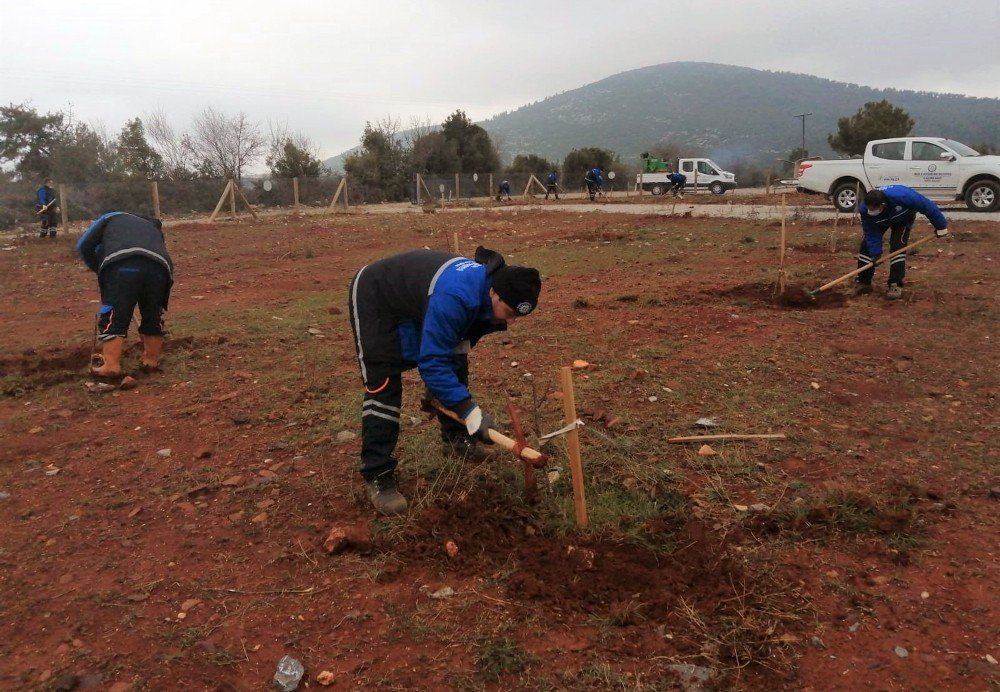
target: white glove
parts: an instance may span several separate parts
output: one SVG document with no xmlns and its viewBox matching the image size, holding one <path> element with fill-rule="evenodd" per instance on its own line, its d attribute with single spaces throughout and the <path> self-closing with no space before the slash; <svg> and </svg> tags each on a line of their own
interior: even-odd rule
<svg viewBox="0 0 1000 692">
<path fill-rule="evenodd" d="M 945 229 L 935 229 L 935 233 L 936 237 L 941 238 L 947 236 L 949 232 L 947 228 L 943 228 Z"/>
<path fill-rule="evenodd" d="M 489 429 L 496 429 L 496 422 L 487 414 L 485 414 L 479 406 L 475 406 L 465 417 L 465 422 L 468 434 L 487 444 L 492 444 L 489 434 Z"/>
</svg>

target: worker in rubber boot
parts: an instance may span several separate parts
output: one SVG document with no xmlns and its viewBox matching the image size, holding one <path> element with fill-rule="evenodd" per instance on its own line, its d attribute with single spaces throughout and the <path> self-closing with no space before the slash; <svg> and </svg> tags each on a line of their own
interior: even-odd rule
<svg viewBox="0 0 1000 692">
<path fill-rule="evenodd" d="M 444 452 L 461 456 L 477 456 L 478 443 L 492 444 L 488 432 L 496 423 L 477 405 L 468 387 L 468 351 L 486 334 L 507 329 L 508 323 L 535 310 L 542 284 L 537 269 L 507 265 L 499 253 L 479 247 L 473 260 L 434 250 L 418 250 L 395 255 L 363 267 L 352 280 L 349 289 L 349 312 L 364 387 L 360 470 L 375 508 L 384 515 L 406 512 L 407 501 L 398 488 L 394 452 L 399 434 L 402 397 L 402 372 L 416 367 L 430 395 L 464 419 L 464 425 L 440 414 Z"/>
<path fill-rule="evenodd" d="M 104 214 L 95 220 L 80 238 L 76 246 L 77 253 L 90 269 L 97 273 L 101 297 L 101 305 L 97 320 L 97 338 L 102 345 L 103 365 L 90 371 L 94 376 L 112 378 L 122 375 L 121 358 L 134 309 L 138 305 L 141 315 L 139 330 L 143 343 L 141 369 L 148 372 L 159 369 L 159 358 L 163 343 L 163 315 L 166 311 L 173 279 L 173 264 L 167 250 L 160 220 L 136 214 L 115 211 Z"/>
<path fill-rule="evenodd" d="M 883 238 L 886 231 L 890 231 L 889 250 L 893 252 L 906 246 L 918 212 L 924 215 L 935 228 L 935 235 L 940 238 L 948 235 L 948 222 L 938 207 L 930 200 L 905 185 L 890 185 L 874 189 L 866 193 L 859 207 L 863 235 L 857 259 L 859 269 L 882 256 Z M 890 259 L 890 265 L 886 298 L 892 300 L 901 299 L 905 270 L 905 252 Z M 856 296 L 871 293 L 875 267 L 871 267 L 856 276 L 853 292 Z"/>
</svg>

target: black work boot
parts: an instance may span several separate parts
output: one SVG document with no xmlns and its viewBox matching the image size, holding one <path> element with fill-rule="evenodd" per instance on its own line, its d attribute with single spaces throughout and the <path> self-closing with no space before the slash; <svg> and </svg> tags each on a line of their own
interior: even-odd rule
<svg viewBox="0 0 1000 692">
<path fill-rule="evenodd" d="M 491 460 L 494 456 L 494 450 L 485 446 L 474 440 L 467 438 L 457 438 L 459 439 L 442 440 L 442 454 L 447 457 L 452 457 L 466 462 L 479 463 Z"/>
<path fill-rule="evenodd" d="M 408 508 L 407 499 L 399 492 L 397 481 L 393 471 L 389 471 L 365 482 L 371 502 L 378 512 L 385 515 L 393 515 L 405 513 Z"/>
</svg>

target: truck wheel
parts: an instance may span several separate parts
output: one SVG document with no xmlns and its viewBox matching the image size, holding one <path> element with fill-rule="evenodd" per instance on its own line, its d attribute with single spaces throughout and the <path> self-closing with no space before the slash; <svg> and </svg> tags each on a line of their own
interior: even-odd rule
<svg viewBox="0 0 1000 692">
<path fill-rule="evenodd" d="M 857 210 L 858 202 L 858 194 L 863 195 L 866 191 L 864 187 L 853 182 L 842 183 L 835 188 L 832 194 L 832 199 L 835 207 L 840 211 L 846 213 L 852 213 Z"/>
<path fill-rule="evenodd" d="M 971 184 L 966 191 L 965 200 L 968 208 L 973 211 L 988 212 L 996 211 L 1000 205 L 1000 185 L 994 182 L 987 180 L 980 180 Z"/>
<path fill-rule="evenodd" d="M 661 184 L 653 184 L 650 188 L 650 192 L 654 195 L 663 195 L 666 190 L 665 186 Z"/>
<path fill-rule="evenodd" d="M 720 195 L 724 194 L 725 190 L 724 186 L 719 182 L 713 182 L 709 187 L 710 192 L 715 195 Z"/>
</svg>

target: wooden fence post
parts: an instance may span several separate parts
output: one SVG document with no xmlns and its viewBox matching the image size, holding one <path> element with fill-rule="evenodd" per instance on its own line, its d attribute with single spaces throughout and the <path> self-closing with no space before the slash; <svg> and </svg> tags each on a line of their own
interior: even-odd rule
<svg viewBox="0 0 1000 692">
<path fill-rule="evenodd" d="M 158 182 L 154 180 L 155 181 L 151 181 L 151 191 L 153 206 L 153 214 L 154 218 L 161 218 L 160 201 L 158 191 Z"/>
<path fill-rule="evenodd" d="M 567 445 L 570 462 L 576 521 L 579 528 L 587 528 L 589 522 L 588 517 L 582 463 L 580 452 L 579 431 L 575 426 L 567 435 Z M 565 366 L 561 368 L 561 381 L 564 406 L 564 413 L 567 424 L 573 424 L 577 420 L 571 367 Z"/>
<path fill-rule="evenodd" d="M 68 216 L 68 200 L 65 185 L 59 183 L 58 190 L 59 205 L 62 229 L 64 233 L 67 232 Z"/>
<path fill-rule="evenodd" d="M 777 289 L 779 295 L 784 294 L 786 286 L 786 280 L 784 267 L 786 239 L 786 194 L 782 192 L 782 203 L 779 250 L 779 265 Z"/>
<path fill-rule="evenodd" d="M 209 222 L 214 222 L 231 191 L 232 181 L 228 181 L 219 200 L 215 208 L 210 216 Z"/>
<path fill-rule="evenodd" d="M 460 177 L 457 172 L 455 175 L 455 196 L 456 202 L 460 196 Z"/>
<path fill-rule="evenodd" d="M 231 220 L 236 220 L 236 195 L 235 190 L 236 184 L 234 180 L 230 178 L 229 185 L 229 203 L 231 216 Z"/>
<path fill-rule="evenodd" d="M 299 198 L 299 180 L 297 176 L 292 178 L 293 187 L 293 191 L 294 209 L 298 210 L 300 205 Z"/>
</svg>

